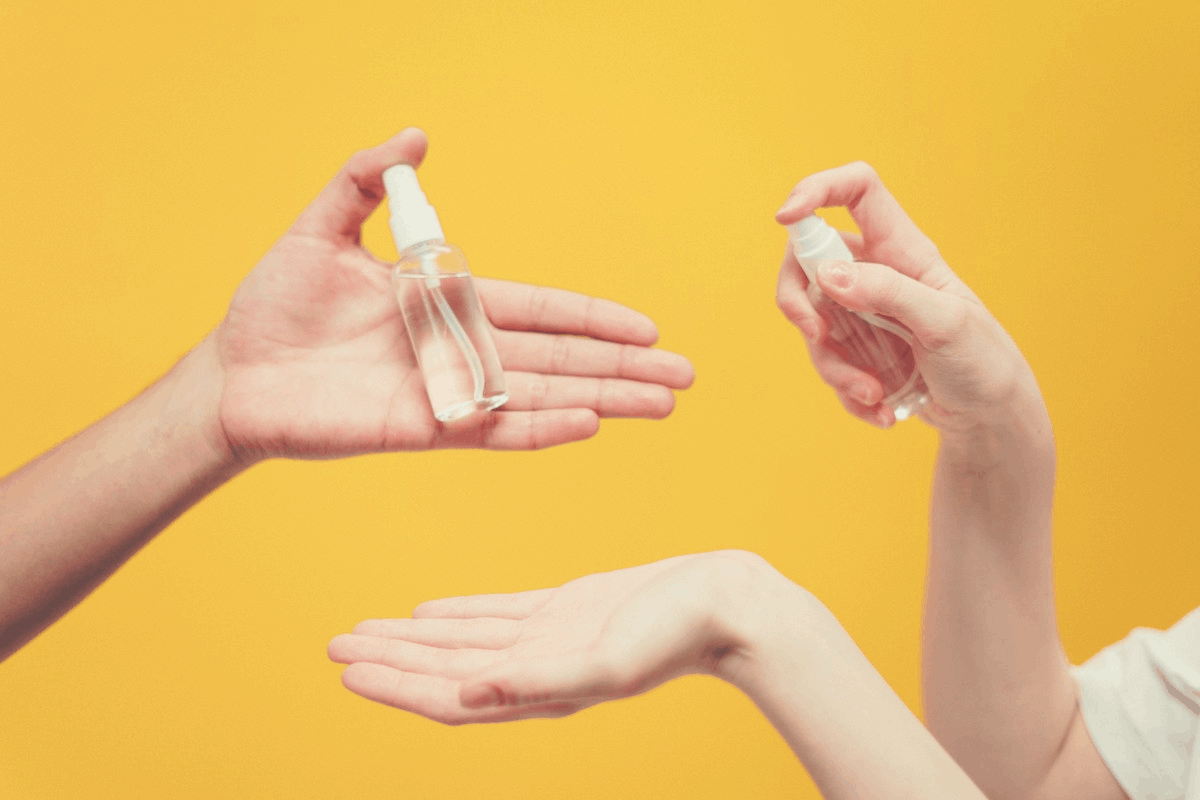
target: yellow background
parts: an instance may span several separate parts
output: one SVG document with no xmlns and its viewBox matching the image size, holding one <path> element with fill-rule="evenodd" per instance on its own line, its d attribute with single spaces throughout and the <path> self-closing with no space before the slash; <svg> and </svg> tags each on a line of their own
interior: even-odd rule
<svg viewBox="0 0 1200 800">
<path fill-rule="evenodd" d="M 693 678 L 567 719 L 451 730 L 347 693 L 323 647 L 363 617 L 406 614 L 420 600 L 452 594 L 528 589 L 684 552 L 736 546 L 756 551 L 825 600 L 904 699 L 917 708 L 917 645 L 934 432 L 915 421 L 883 434 L 848 418 L 808 365 L 800 337 L 773 307 L 773 284 L 785 237 L 771 216 L 798 178 L 856 158 L 871 161 L 913 216 L 1018 340 L 1038 374 L 1055 422 L 1060 455 L 1056 553 L 1060 620 L 1069 656 L 1080 661 L 1137 625 L 1167 626 L 1196 604 L 1200 278 L 1195 243 L 1200 207 L 1200 5 L 1194 2 L 687 2 L 61 3 L 6 0 L 0 4 L 0 474 L 9 471 L 136 394 L 217 323 L 237 283 L 349 154 L 413 123 L 431 134 L 423 185 L 478 274 L 547 283 L 618 299 L 652 315 L 667 347 L 692 357 L 699 376 L 667 422 L 607 421 L 595 440 L 536 454 L 445 453 L 260 465 L 199 504 L 68 616 L 0 667 L 0 795 L 7 797 L 814 798 L 805 772 L 748 701 L 715 680 Z M 380 254 L 393 253 L 379 215 L 365 237 Z"/>
</svg>

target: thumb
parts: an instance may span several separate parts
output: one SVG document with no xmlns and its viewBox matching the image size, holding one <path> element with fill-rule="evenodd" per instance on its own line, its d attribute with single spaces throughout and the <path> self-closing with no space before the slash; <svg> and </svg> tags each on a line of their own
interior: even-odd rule
<svg viewBox="0 0 1200 800">
<path fill-rule="evenodd" d="M 331 181 L 302 213 L 293 226 L 293 231 L 327 239 L 346 238 L 357 242 L 361 226 L 380 203 L 385 195 L 382 173 L 388 167 L 402 163 L 418 166 L 423 158 L 428 144 L 424 132 L 416 128 L 408 128 L 378 146 L 355 153 Z"/>
<path fill-rule="evenodd" d="M 824 260 L 819 264 L 816 275 L 818 285 L 830 298 L 847 309 L 871 313 L 892 318 L 910 330 L 915 338 L 926 350 L 933 351 L 954 340 L 961 330 L 965 319 L 966 301 L 955 295 L 935 289 L 909 277 L 886 265 L 867 262 L 851 262 Z"/>
<path fill-rule="evenodd" d="M 461 706 L 474 709 L 501 706 L 517 706 L 569 701 L 612 696 L 619 684 L 613 670 L 606 669 L 593 651 L 585 650 L 562 656 L 534 658 L 505 663 L 462 682 L 459 695 Z"/>
</svg>

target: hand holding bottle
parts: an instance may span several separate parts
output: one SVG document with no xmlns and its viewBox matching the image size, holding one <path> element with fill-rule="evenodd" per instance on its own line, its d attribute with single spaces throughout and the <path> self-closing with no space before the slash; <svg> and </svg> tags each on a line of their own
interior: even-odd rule
<svg viewBox="0 0 1200 800">
<path fill-rule="evenodd" d="M 650 319 L 618 304 L 565 291 L 482 279 L 478 291 L 487 320 L 471 317 L 474 328 L 491 326 L 510 395 L 506 408 L 453 426 L 441 426 L 434 418 L 391 280 L 391 268 L 361 246 L 361 225 L 384 197 L 383 170 L 397 164 L 418 165 L 427 149 L 424 133 L 413 128 L 353 157 L 242 282 L 221 324 L 167 373 L 130 402 L 0 482 L 0 661 L 68 610 L 191 505 L 256 462 L 269 457 L 332 458 L 363 453 L 448 447 L 531 449 L 584 439 L 596 432 L 599 416 L 664 417 L 673 409 L 673 392 L 691 384 L 693 369 L 684 357 L 651 348 L 658 334 Z"/>
<path fill-rule="evenodd" d="M 842 235 L 856 261 L 824 261 L 815 273 L 821 293 L 845 308 L 891 318 L 912 333 L 912 355 L 932 397 L 920 416 L 944 432 L 973 430 L 1009 416 L 1018 397 L 1044 412 L 1033 374 L 1014 342 L 976 297 L 942 259 L 935 245 L 917 228 L 867 164 L 856 163 L 812 175 L 799 183 L 775 217 L 783 225 L 796 223 L 822 207 L 846 206 L 860 228 L 863 236 Z M 883 404 L 884 389 L 878 377 L 856 365 L 853 355 L 831 338 L 829 324 L 815 309 L 809 295 L 809 282 L 788 245 L 779 277 L 777 300 L 785 315 L 805 333 L 813 363 L 850 413 L 883 428 L 895 422 L 893 411 Z"/>
<path fill-rule="evenodd" d="M 362 247 L 359 228 L 384 197 L 383 170 L 396 164 L 419 164 L 427 147 L 424 133 L 411 128 L 379 146 L 356 154 L 261 261 L 238 289 L 224 321 L 214 334 L 219 352 L 221 396 L 218 431 L 237 458 L 245 463 L 272 456 L 324 458 L 372 452 L 450 447 L 533 449 L 584 439 L 595 433 L 599 416 L 664 418 L 673 409 L 673 390 L 689 386 L 693 367 L 681 356 L 651 348 L 658 335 L 650 319 L 619 304 L 565 291 L 492 280 L 478 279 L 478 291 L 490 325 L 511 395 L 504 409 L 470 423 L 446 428 L 435 421 L 391 280 L 391 268 Z"/>
</svg>

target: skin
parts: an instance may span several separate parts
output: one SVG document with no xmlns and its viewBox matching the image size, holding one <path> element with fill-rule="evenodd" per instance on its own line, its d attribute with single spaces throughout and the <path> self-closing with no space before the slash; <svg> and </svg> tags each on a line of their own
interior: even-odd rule
<svg viewBox="0 0 1200 800">
<path fill-rule="evenodd" d="M 871 797 L 980 800 L 984 797 L 873 668 L 835 618 L 817 599 L 749 552 L 729 551 L 677 557 L 646 565 L 583 577 L 556 588 L 511 594 L 452 598 L 423 603 L 410 619 L 370 620 L 330 642 L 329 657 L 347 665 L 342 683 L 364 697 L 449 724 L 495 722 L 570 714 L 599 702 L 636 695 L 682 674 L 707 674 L 726 681 L 746 693 L 778 729 L 829 800 Z"/>
<path fill-rule="evenodd" d="M 914 333 L 913 353 L 933 400 L 921 415 L 940 436 L 931 509 L 930 555 L 922 638 L 922 679 L 927 726 L 990 798 L 1119 800 L 1126 797 L 1100 757 L 1083 724 L 1056 624 L 1051 563 L 1055 447 L 1049 417 L 1032 371 L 1012 339 L 918 229 L 869 166 L 859 163 L 816 174 L 798 184 L 776 218 L 787 225 L 824 206 L 846 206 L 863 235 L 843 235 L 857 261 L 821 263 L 816 277 L 821 290 L 845 308 L 893 316 Z M 852 415 L 885 428 L 895 418 L 882 403 L 882 386 L 828 339 L 828 328 L 809 303 L 806 280 L 789 249 L 779 274 L 778 305 L 805 334 L 814 365 Z"/>
<path fill-rule="evenodd" d="M 362 696 L 453 725 L 569 714 L 598 702 L 636 694 L 684 673 L 712 674 L 746 691 L 789 743 L 827 797 L 963 797 L 1119 800 L 1126 797 L 1100 758 L 1082 722 L 1055 621 L 1051 568 L 1051 521 L 1055 460 L 1053 433 L 1034 375 L 1014 342 L 903 211 L 870 167 L 859 163 L 816 174 L 799 183 L 776 217 L 787 225 L 825 206 L 846 206 L 863 235 L 843 234 L 856 262 L 823 262 L 816 271 L 820 291 L 843 307 L 892 317 L 914 333 L 913 353 L 932 398 L 920 415 L 940 433 L 931 516 L 931 551 L 923 633 L 922 674 L 928 730 L 911 715 L 819 601 L 748 553 L 691 555 L 572 581 L 557 589 L 436 601 L 417 607 L 411 619 L 368 621 L 330 643 L 329 657 L 346 665 L 343 684 Z M 789 247 L 779 275 L 777 304 L 805 336 L 814 365 L 852 415 L 885 429 L 896 422 L 879 381 L 830 338 L 828 324 L 813 308 L 811 288 Z"/>
<path fill-rule="evenodd" d="M 423 132 L 411 128 L 376 147 L 356 153 L 243 281 L 218 327 L 157 382 L 117 411 L 0 481 L 0 659 L 6 658 L 73 606 L 186 509 L 227 480 L 267 458 L 336 458 L 360 454 L 454 447 L 529 450 L 584 440 L 597 432 L 600 417 L 666 417 L 674 407 L 673 391 L 689 387 L 695 373 L 684 357 L 651 348 L 658 335 L 652 320 L 619 304 L 566 291 L 491 280 L 477 281 L 505 372 L 511 399 L 501 410 L 446 427 L 434 420 L 390 283 L 390 267 L 361 246 L 360 227 L 383 199 L 382 170 L 397 163 L 419 165 L 428 146 Z"/>
</svg>

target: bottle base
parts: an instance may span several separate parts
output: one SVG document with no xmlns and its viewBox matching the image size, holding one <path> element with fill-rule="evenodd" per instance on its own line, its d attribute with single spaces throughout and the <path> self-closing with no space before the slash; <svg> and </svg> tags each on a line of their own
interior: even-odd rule
<svg viewBox="0 0 1200 800">
<path fill-rule="evenodd" d="M 884 403 L 892 409 L 896 420 L 901 421 L 919 413 L 929 401 L 929 396 L 922 385 L 921 390 L 915 390 L 907 392 L 902 392 L 885 399 Z"/>
<path fill-rule="evenodd" d="M 497 408 L 504 404 L 509 398 L 507 392 L 480 400 L 471 399 L 454 404 L 436 412 L 434 416 L 439 422 L 446 423 L 463 419 L 475 413 L 489 411 Z"/>
</svg>

